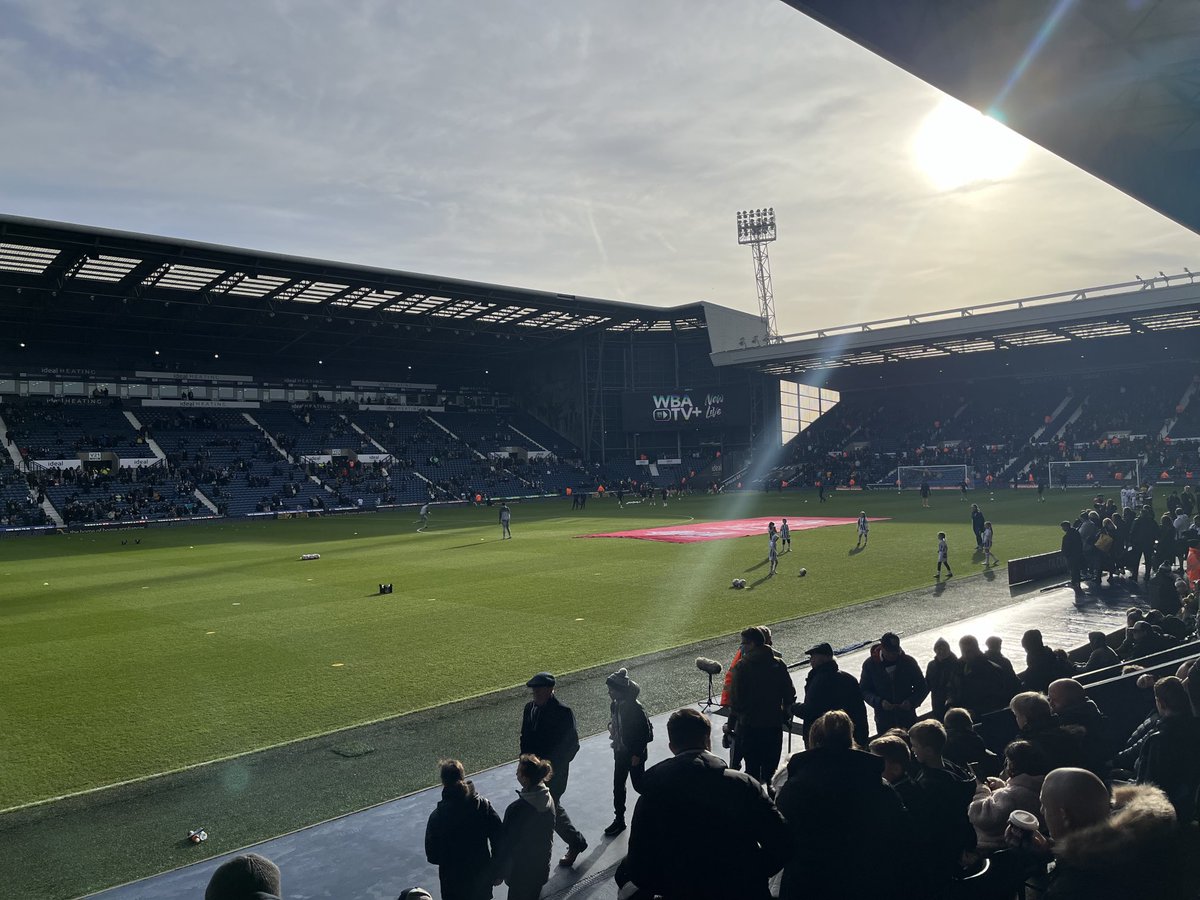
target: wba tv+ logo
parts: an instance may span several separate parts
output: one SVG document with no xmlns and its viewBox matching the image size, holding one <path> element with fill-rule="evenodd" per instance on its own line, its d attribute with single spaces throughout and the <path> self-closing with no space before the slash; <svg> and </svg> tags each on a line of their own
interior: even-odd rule
<svg viewBox="0 0 1200 900">
<path fill-rule="evenodd" d="M 659 395 L 652 395 L 654 404 L 653 419 L 658 422 L 688 422 L 700 419 L 714 419 L 722 416 L 723 394 L 706 394 L 703 406 L 694 403 L 689 394 L 671 394 Z"/>
</svg>

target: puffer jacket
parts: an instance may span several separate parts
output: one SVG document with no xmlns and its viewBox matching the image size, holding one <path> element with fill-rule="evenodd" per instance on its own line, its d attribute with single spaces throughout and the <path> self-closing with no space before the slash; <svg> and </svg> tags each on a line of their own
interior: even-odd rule
<svg viewBox="0 0 1200 900">
<path fill-rule="evenodd" d="M 1005 848 L 1005 832 L 1010 814 L 1017 810 L 1024 810 L 1037 816 L 1042 824 L 1040 796 L 1040 791 L 1044 776 L 1016 775 L 1010 778 L 1004 787 L 993 790 L 984 785 L 980 785 L 968 809 L 968 817 L 976 832 L 978 850 L 987 853 Z"/>
</svg>

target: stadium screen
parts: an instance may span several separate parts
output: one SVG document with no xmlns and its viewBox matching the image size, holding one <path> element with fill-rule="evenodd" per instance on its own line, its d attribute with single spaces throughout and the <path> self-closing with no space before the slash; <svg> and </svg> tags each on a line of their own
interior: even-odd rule
<svg viewBox="0 0 1200 900">
<path fill-rule="evenodd" d="M 743 389 L 733 389 L 723 388 L 629 392 L 622 395 L 622 417 L 624 430 L 630 432 L 721 430 L 749 426 L 749 394 Z"/>
</svg>

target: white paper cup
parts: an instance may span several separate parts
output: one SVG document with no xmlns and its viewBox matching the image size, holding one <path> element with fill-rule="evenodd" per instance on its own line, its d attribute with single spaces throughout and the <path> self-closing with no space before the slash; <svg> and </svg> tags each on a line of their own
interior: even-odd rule
<svg viewBox="0 0 1200 900">
<path fill-rule="evenodd" d="M 1031 832 L 1038 831 L 1039 827 L 1039 822 L 1037 817 L 1033 814 L 1027 811 L 1021 810 L 1014 810 L 1010 815 L 1009 820 L 1009 824 L 1015 828 Z"/>
</svg>

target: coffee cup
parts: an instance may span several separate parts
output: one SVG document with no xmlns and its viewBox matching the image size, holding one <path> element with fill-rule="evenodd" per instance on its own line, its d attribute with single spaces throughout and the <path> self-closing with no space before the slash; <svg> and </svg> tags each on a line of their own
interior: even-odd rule
<svg viewBox="0 0 1200 900">
<path fill-rule="evenodd" d="M 1010 815 L 1009 820 L 1009 824 L 1015 828 L 1024 831 L 1031 832 L 1035 832 L 1039 830 L 1039 822 L 1037 816 L 1027 811 L 1021 810 L 1014 810 Z"/>
</svg>

